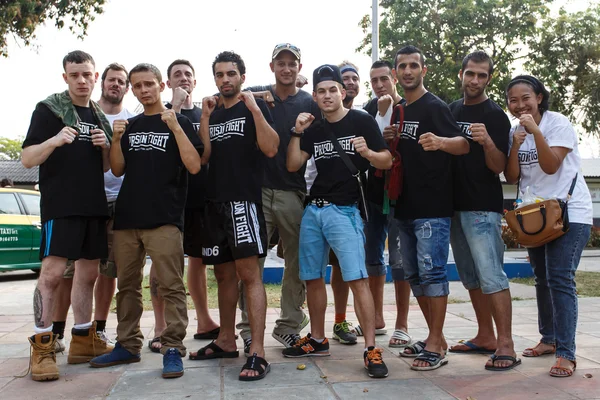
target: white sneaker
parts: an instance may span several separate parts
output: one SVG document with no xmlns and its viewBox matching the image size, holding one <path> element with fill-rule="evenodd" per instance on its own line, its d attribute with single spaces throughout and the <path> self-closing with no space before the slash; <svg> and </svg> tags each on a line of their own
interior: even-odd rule
<svg viewBox="0 0 600 400">
<path fill-rule="evenodd" d="M 65 341 L 64 336 L 61 338 L 57 338 L 55 342 L 55 351 L 56 353 L 60 352 L 63 353 L 66 349 Z"/>
<path fill-rule="evenodd" d="M 96 333 L 98 337 L 108 345 L 114 346 L 115 345 L 115 341 L 111 340 L 107 335 L 105 330 L 103 331 L 97 331 Z"/>
</svg>

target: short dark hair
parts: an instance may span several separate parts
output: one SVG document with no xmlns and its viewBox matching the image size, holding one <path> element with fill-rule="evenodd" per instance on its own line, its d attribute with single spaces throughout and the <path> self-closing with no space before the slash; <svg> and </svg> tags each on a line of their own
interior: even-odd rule
<svg viewBox="0 0 600 400">
<path fill-rule="evenodd" d="M 105 79 L 109 70 L 119 71 L 123 71 L 125 73 L 126 77 L 126 84 L 128 87 L 129 83 L 129 78 L 127 69 L 121 64 L 117 63 L 110 63 L 105 69 L 101 76 L 102 83 Z"/>
<path fill-rule="evenodd" d="M 467 55 L 463 60 L 461 69 L 464 71 L 466 68 L 469 61 L 473 61 L 475 63 L 482 63 L 487 62 L 489 65 L 488 75 L 492 76 L 494 69 L 494 64 L 491 58 L 486 52 L 481 50 L 477 50 Z"/>
<path fill-rule="evenodd" d="M 147 63 L 141 63 L 137 65 L 129 72 L 128 80 L 131 81 L 131 78 L 134 73 L 145 72 L 152 72 L 158 81 L 158 82 L 162 82 L 162 76 L 159 69 L 155 66 L 153 64 Z"/>
<path fill-rule="evenodd" d="M 239 71 L 240 75 L 244 75 L 246 71 L 245 65 L 243 60 L 241 56 L 232 51 L 225 51 L 218 54 L 212 64 L 213 76 L 215 72 L 215 64 L 223 62 L 231 62 L 235 64 Z"/>
<path fill-rule="evenodd" d="M 171 72 L 172 68 L 176 65 L 185 65 L 189 66 L 195 77 L 195 72 L 194 68 L 190 62 L 190 61 L 183 59 L 178 59 L 174 61 L 168 66 L 167 73 L 167 78 L 170 79 Z"/>
<path fill-rule="evenodd" d="M 542 94 L 542 100 L 538 107 L 541 116 L 542 114 L 549 109 L 549 100 L 550 94 L 541 81 L 535 77 L 528 75 L 518 75 L 511 80 L 508 85 L 505 92 L 505 100 L 508 105 L 508 93 L 510 89 L 514 86 L 518 84 L 525 84 L 531 87 L 536 95 Z"/>
<path fill-rule="evenodd" d="M 12 179 L 8 178 L 3 178 L 0 182 L 0 187 L 14 186 Z"/>
<path fill-rule="evenodd" d="M 86 62 L 90 62 L 95 68 L 95 62 L 92 56 L 85 52 L 80 50 L 76 50 L 68 53 L 63 59 L 63 69 L 66 70 L 67 63 L 82 64 Z"/>
<path fill-rule="evenodd" d="M 421 50 L 418 48 L 412 45 L 407 45 L 398 50 L 395 56 L 394 61 L 394 68 L 396 68 L 397 67 L 398 57 L 400 55 L 419 54 L 420 61 L 421 67 L 424 67 L 425 63 L 425 59 L 423 54 Z"/>
<path fill-rule="evenodd" d="M 394 68 L 394 66 L 389 61 L 385 60 L 377 60 L 372 64 L 371 69 L 374 69 L 386 67 L 390 69 L 390 73 Z"/>
</svg>

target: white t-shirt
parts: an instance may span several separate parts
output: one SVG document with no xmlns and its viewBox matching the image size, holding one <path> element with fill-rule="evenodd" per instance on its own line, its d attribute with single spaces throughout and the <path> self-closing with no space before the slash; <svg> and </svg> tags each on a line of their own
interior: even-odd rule
<svg viewBox="0 0 600 400">
<path fill-rule="evenodd" d="M 119 192 L 122 185 L 124 176 L 118 177 L 114 176 L 111 169 L 104 174 L 105 190 L 108 203 L 109 202 L 117 201 L 116 200 Z M 128 109 L 123 108 L 121 112 L 117 114 L 105 114 L 106 117 L 112 128 L 112 126 L 115 120 L 126 119 L 136 116 L 127 110 Z"/>
<path fill-rule="evenodd" d="M 533 134 L 529 134 L 519 149 L 518 155 L 521 175 L 520 180 L 520 191 L 524 192 L 529 185 L 530 194 L 546 199 L 557 198 L 565 200 L 573 180 L 577 174 L 577 181 L 571 198 L 568 204 L 569 221 L 574 223 L 593 224 L 593 211 L 590 193 L 581 170 L 581 158 L 578 151 L 578 143 L 577 136 L 571 123 L 566 117 L 559 113 L 547 111 L 543 114 L 539 127 L 549 147 L 562 147 L 570 149 L 556 173 L 551 176 L 543 172 L 538 161 L 538 155 Z M 511 130 L 509 137 L 509 149 L 512 145 L 513 134 L 516 129 L 516 125 Z"/>
</svg>

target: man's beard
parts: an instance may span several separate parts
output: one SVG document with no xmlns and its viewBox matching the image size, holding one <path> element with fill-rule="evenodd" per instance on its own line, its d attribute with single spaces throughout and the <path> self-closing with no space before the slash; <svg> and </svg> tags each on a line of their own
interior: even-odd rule
<svg viewBox="0 0 600 400">
<path fill-rule="evenodd" d="M 121 103 L 123 99 L 124 95 L 122 96 L 113 96 L 107 95 L 103 88 L 102 92 L 101 97 L 108 102 L 115 105 Z"/>
<path fill-rule="evenodd" d="M 237 85 L 239 86 L 233 86 L 233 90 L 227 93 L 223 93 L 220 89 L 220 93 L 223 97 L 228 98 L 232 98 L 238 95 L 241 91 L 241 85 Z"/>
</svg>

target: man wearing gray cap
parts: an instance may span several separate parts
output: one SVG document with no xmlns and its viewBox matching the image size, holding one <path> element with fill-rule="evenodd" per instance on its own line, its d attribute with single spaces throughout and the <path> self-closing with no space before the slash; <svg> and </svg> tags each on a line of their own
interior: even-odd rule
<svg viewBox="0 0 600 400">
<path fill-rule="evenodd" d="M 329 356 L 329 343 L 325 335 L 325 313 L 327 305 L 327 297 L 324 280 L 329 252 L 331 247 L 339 260 L 343 279 L 348 282 L 355 298 L 356 314 L 363 329 L 365 341 L 364 364 L 370 377 L 381 378 L 388 376 L 388 370 L 382 359 L 382 350 L 375 347 L 374 306 L 368 283 L 365 262 L 363 224 L 358 205 L 362 195 L 361 179 L 370 165 L 380 169 L 389 169 L 392 164 L 392 159 L 374 119 L 366 113 L 344 108 L 342 102 L 346 94 L 339 67 L 332 65 L 323 65 L 315 70 L 313 76 L 313 96 L 325 118 L 313 124 L 314 116 L 307 113 L 300 113 L 291 134 L 287 155 L 287 170 L 297 172 L 313 155 L 318 173 L 312 186 L 308 204 L 303 216 L 300 231 L 300 279 L 306 280 L 308 305 L 311 318 L 311 333 L 301 339 L 293 347 L 282 350 L 285 357 Z M 351 173 L 351 166 L 360 173 Z"/>
</svg>

